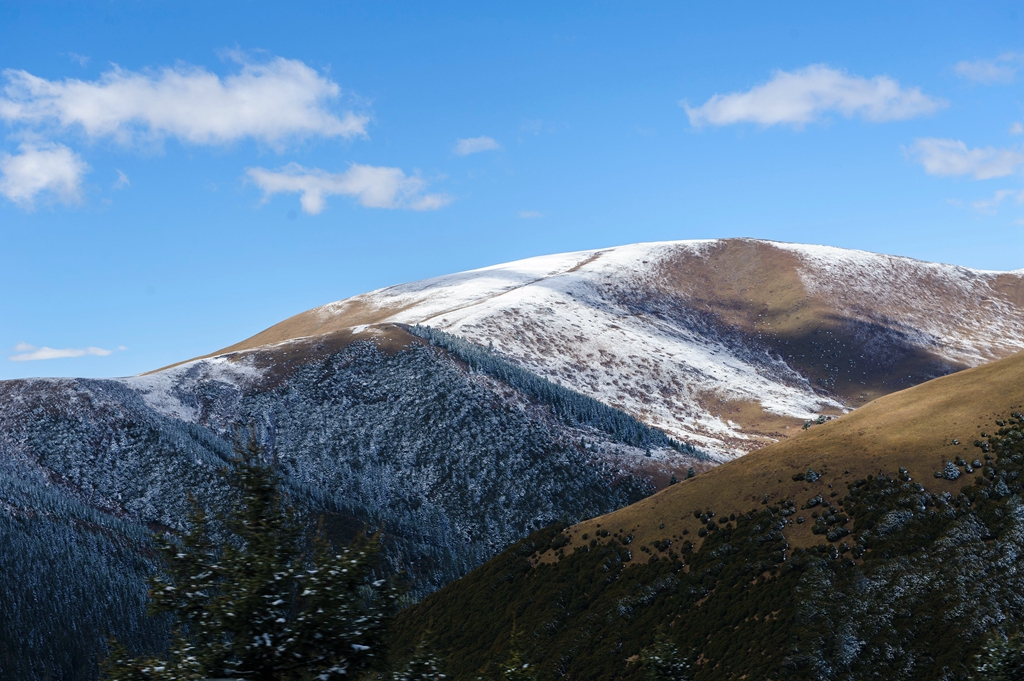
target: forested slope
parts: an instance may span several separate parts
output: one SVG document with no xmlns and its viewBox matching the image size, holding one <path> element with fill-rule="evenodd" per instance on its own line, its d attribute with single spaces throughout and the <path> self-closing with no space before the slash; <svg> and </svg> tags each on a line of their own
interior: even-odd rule
<svg viewBox="0 0 1024 681">
<path fill-rule="evenodd" d="M 0 386 L 0 573 L 8 577 L 0 585 L 0 677 L 24 679 L 86 679 L 94 672 L 94 657 L 108 633 L 141 647 L 156 645 L 163 634 L 159 624 L 144 619 L 145 575 L 151 570 L 150 531 L 181 531 L 189 507 L 188 494 L 210 510 L 230 503 L 217 472 L 229 462 L 236 432 L 255 432 L 285 479 L 291 501 L 313 520 L 325 513 L 327 530 L 342 540 L 363 529 L 381 529 L 388 571 L 406 571 L 414 599 L 464 574 L 521 537 L 562 518 L 578 521 L 638 500 L 653 490 L 650 474 L 620 462 L 646 460 L 654 468 L 682 455 L 673 449 L 655 450 L 650 457 L 600 428 L 568 425 L 549 405 L 488 376 L 473 373 L 457 358 L 406 335 L 406 344 L 387 349 L 362 341 L 316 355 L 260 382 L 238 382 L 219 374 L 184 368 L 160 399 L 174 399 L 173 410 L 131 381 L 83 380 L 7 381 Z M 166 415 L 177 410 L 195 417 L 190 421 Z"/>
</svg>

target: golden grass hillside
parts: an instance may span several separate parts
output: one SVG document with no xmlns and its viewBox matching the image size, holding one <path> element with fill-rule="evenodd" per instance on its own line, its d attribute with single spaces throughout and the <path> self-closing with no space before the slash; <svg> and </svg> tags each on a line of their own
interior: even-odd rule
<svg viewBox="0 0 1024 681">
<path fill-rule="evenodd" d="M 698 541 L 699 522 L 694 516 L 694 510 L 713 510 L 719 518 L 761 508 L 766 497 L 769 504 L 791 497 L 799 506 L 818 493 L 824 498 L 845 496 L 848 483 L 879 472 L 895 475 L 900 467 L 906 468 L 911 477 L 933 492 L 957 491 L 968 482 L 966 476 L 954 481 L 935 478 L 933 474 L 958 455 L 970 461 L 983 455 L 972 443 L 984 433 L 996 430 L 993 422 L 1024 406 L 1024 352 L 1008 358 L 934 380 L 878 399 L 849 414 L 811 428 L 787 440 L 769 446 L 663 490 L 644 501 L 576 525 L 566 530 L 572 541 L 567 550 L 593 539 L 599 529 L 633 535 L 636 547 L 663 538 Z M 809 546 L 821 542 L 811 531 L 811 521 L 786 529 L 791 546 Z M 792 475 L 811 469 L 822 476 L 813 483 L 792 480 Z M 635 559 L 644 560 L 645 554 L 635 552 Z M 810 510 L 798 513 L 810 520 Z M 550 553 L 540 559 L 554 559 Z"/>
</svg>

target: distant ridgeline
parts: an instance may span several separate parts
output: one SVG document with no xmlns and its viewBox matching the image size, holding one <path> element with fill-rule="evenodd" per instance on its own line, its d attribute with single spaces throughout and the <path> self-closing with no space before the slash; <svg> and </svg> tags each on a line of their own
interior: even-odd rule
<svg viewBox="0 0 1024 681">
<path fill-rule="evenodd" d="M 975 474 L 958 495 L 932 493 L 905 474 L 869 476 L 849 485 L 846 496 L 832 500 L 790 499 L 743 514 L 717 518 L 712 509 L 694 509 L 704 523 L 699 547 L 684 537 L 666 537 L 638 547 L 628 529 L 610 524 L 582 546 L 573 547 L 559 525 L 533 534 L 467 576 L 401 613 L 394 629 L 397 645 L 413 646 L 428 630 L 437 648 L 448 653 L 450 678 L 461 681 L 495 674 L 507 658 L 514 625 L 519 656 L 532 665 L 537 677 L 599 680 L 651 678 L 640 662 L 655 643 L 667 639 L 677 653 L 691 662 L 687 678 L 699 681 L 754 679 L 822 681 L 1016 679 L 1021 676 L 977 674 L 978 666 L 1007 670 L 1007 659 L 1023 660 L 1024 596 L 1024 415 L 1015 412 L 994 434 L 976 442 L 977 459 L 952 462 L 936 475 L 946 479 Z M 822 543 L 809 549 L 790 549 L 783 531 L 791 522 L 811 522 Z M 532 566 L 529 557 L 553 549 L 558 559 Z"/>
<path fill-rule="evenodd" d="M 551 407 L 555 414 L 568 425 L 576 427 L 591 427 L 609 434 L 615 439 L 638 448 L 664 447 L 671 448 L 699 459 L 710 460 L 709 456 L 688 443 L 681 443 L 667 436 L 664 432 L 646 425 L 624 412 L 597 400 L 544 378 L 500 356 L 492 350 L 432 327 L 419 325 L 411 326 L 399 325 L 409 332 L 442 348 L 468 364 L 472 370 L 496 378 L 527 395 Z"/>
</svg>

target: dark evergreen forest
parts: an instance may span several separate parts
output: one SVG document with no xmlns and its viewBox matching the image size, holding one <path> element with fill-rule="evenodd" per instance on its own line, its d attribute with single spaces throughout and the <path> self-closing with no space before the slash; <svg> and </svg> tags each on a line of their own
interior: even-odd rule
<svg viewBox="0 0 1024 681">
<path fill-rule="evenodd" d="M 566 397 L 557 391 L 527 392 L 484 373 L 473 373 L 442 349 L 418 344 L 390 356 L 368 343 L 357 343 L 304 365 L 273 385 L 245 390 L 227 382 L 181 380 L 174 395 L 200 415 L 196 424 L 162 415 L 122 382 L 101 380 L 10 381 L 0 384 L 0 562 L 0 678 L 73 680 L 93 678 L 96 658 L 109 634 L 142 650 L 162 646 L 167 627 L 145 617 L 146 577 L 154 568 L 151 534 L 184 531 L 191 495 L 208 509 L 230 503 L 218 471 L 228 464 L 239 428 L 254 432 L 280 472 L 290 502 L 312 522 L 323 514 L 327 532 L 342 541 L 364 531 L 380 530 L 387 573 L 405 572 L 408 603 L 471 571 L 511 543 L 560 519 L 573 521 L 604 513 L 650 494 L 651 484 L 619 464 L 644 454 L 633 443 L 668 442 L 664 435 L 606 424 L 629 423 L 632 418 L 605 408 L 599 419 L 565 416 Z M 519 371 L 517 382 L 544 384 Z"/>
<path fill-rule="evenodd" d="M 633 417 L 600 401 L 560 385 L 531 372 L 492 351 L 448 333 L 426 326 L 405 327 L 410 332 L 448 351 L 465 362 L 473 370 L 496 378 L 532 398 L 550 406 L 556 415 L 568 425 L 594 428 L 608 434 L 617 440 L 639 448 L 668 447 L 704 460 L 710 458 L 688 443 L 681 443 L 670 438 L 663 432 L 644 424 Z"/>
</svg>

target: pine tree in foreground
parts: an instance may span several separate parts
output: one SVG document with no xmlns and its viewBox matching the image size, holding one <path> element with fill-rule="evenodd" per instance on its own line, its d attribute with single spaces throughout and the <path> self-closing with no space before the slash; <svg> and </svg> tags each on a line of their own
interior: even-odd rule
<svg viewBox="0 0 1024 681">
<path fill-rule="evenodd" d="M 652 644 L 642 651 L 640 658 L 647 677 L 652 681 L 687 681 L 691 678 L 689 674 L 689 665 L 679 652 L 677 646 L 661 632 Z"/>
<path fill-rule="evenodd" d="M 441 663 L 439 659 L 427 645 L 425 636 L 418 645 L 412 657 L 401 670 L 392 674 L 392 681 L 442 681 L 447 677 L 440 671 Z"/>
<path fill-rule="evenodd" d="M 1020 634 L 1004 637 L 1000 634 L 995 634 L 984 647 L 977 660 L 976 673 L 976 678 L 988 681 L 1019 681 L 1024 678 L 1024 638 Z"/>
<path fill-rule="evenodd" d="M 521 648 L 520 635 L 514 621 L 510 638 L 508 655 L 502 667 L 502 678 L 506 681 L 537 681 L 535 669 L 527 662 Z"/>
<path fill-rule="evenodd" d="M 277 473 L 261 463 L 261 449 L 253 442 L 241 450 L 233 468 L 224 475 L 240 497 L 236 506 L 220 520 L 232 539 L 217 543 L 213 523 L 196 504 L 190 518 L 190 531 L 178 540 L 159 538 L 159 549 L 165 559 L 166 571 L 151 579 L 151 614 L 174 618 L 172 641 L 165 655 L 131 657 L 123 646 L 114 645 L 102 668 L 110 681 L 192 681 L 197 679 L 230 677 L 258 681 L 292 681 L 349 679 L 383 657 L 386 628 L 398 594 L 382 580 L 372 580 L 376 541 L 361 540 L 346 548 L 334 551 L 321 536 L 305 542 L 293 512 L 282 500 Z"/>
</svg>

